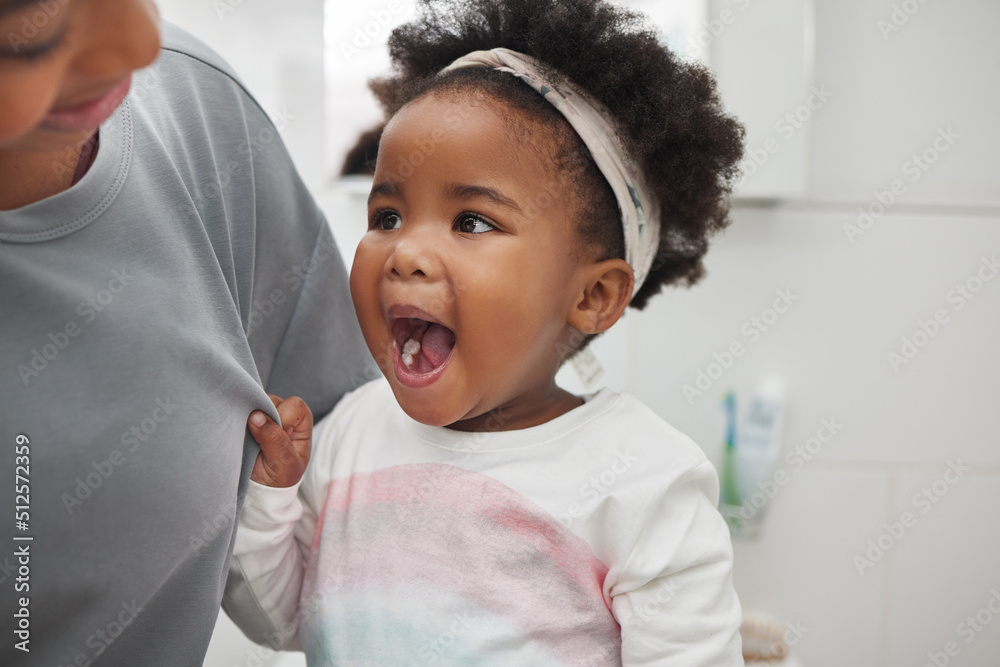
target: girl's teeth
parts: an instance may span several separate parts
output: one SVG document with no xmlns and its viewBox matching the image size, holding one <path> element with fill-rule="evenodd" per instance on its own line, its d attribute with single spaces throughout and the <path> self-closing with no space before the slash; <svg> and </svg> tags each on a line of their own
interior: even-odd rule
<svg viewBox="0 0 1000 667">
<path fill-rule="evenodd" d="M 404 363 L 408 369 L 412 369 L 413 364 L 414 360 L 412 354 L 404 352 L 401 356 Z"/>
<path fill-rule="evenodd" d="M 421 350 L 421 343 L 412 339 L 408 339 L 404 345 L 403 350 L 403 354 L 412 356 L 417 354 Z"/>
</svg>

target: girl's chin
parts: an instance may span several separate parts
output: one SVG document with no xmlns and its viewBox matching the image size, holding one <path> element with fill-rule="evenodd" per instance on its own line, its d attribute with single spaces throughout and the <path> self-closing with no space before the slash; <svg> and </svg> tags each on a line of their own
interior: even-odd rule
<svg viewBox="0 0 1000 667">
<path fill-rule="evenodd" d="M 432 401 L 402 400 L 397 396 L 397 400 L 400 406 L 409 417 L 416 421 L 429 426 L 441 427 L 445 427 L 460 420 L 463 415 L 446 412 L 441 410 L 440 404 L 436 404 Z"/>
</svg>

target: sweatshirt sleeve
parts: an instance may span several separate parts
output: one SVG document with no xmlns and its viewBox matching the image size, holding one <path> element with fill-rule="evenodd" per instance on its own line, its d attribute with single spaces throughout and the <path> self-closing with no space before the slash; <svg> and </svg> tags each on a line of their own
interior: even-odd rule
<svg viewBox="0 0 1000 667">
<path fill-rule="evenodd" d="M 303 506 L 297 494 L 299 485 L 283 488 L 268 487 L 250 480 L 237 533 L 231 567 L 239 569 L 245 583 L 246 591 L 266 620 L 266 633 L 250 638 L 275 648 L 297 649 L 298 606 L 304 569 L 303 552 L 296 544 L 295 537 L 296 527 L 303 514 Z"/>
<path fill-rule="evenodd" d="M 251 640 L 276 650 L 302 650 L 297 628 L 302 614 L 309 613 L 309 595 L 306 601 L 307 609 L 302 609 L 302 589 L 305 572 L 311 553 L 311 547 L 329 486 L 332 461 L 336 447 L 334 421 L 350 399 L 346 397 L 331 414 L 314 426 L 312 454 L 304 476 L 296 486 L 282 488 L 269 487 L 250 481 L 238 526 L 224 603 L 227 612 Z"/>
<path fill-rule="evenodd" d="M 731 578 L 733 556 L 729 532 L 714 503 L 718 493 L 718 478 L 710 462 L 704 460 L 679 476 L 650 502 L 643 503 L 645 519 L 636 544 L 617 577 L 612 590 L 612 610 L 622 627 L 622 661 L 624 666 L 676 664 L 688 667 L 728 667 L 743 664 L 740 634 L 741 608 Z"/>
</svg>

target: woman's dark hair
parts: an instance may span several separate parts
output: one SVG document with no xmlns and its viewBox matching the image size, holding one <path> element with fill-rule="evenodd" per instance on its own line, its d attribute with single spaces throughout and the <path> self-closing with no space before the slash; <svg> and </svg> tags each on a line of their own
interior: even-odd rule
<svg viewBox="0 0 1000 667">
<path fill-rule="evenodd" d="M 618 209 L 612 190 L 595 165 L 588 150 L 563 117 L 542 96 L 510 74 L 479 67 L 461 68 L 438 77 L 440 70 L 458 58 L 473 51 L 503 47 L 532 56 L 550 69 L 550 75 L 564 77 L 608 108 L 625 149 L 641 168 L 662 209 L 661 245 L 649 275 L 629 305 L 639 309 L 666 284 L 692 285 L 705 273 L 702 261 L 710 237 L 728 225 L 729 197 L 743 150 L 744 127 L 722 109 L 712 75 L 701 65 L 684 61 L 665 48 L 640 15 L 597 0 L 421 0 L 422 14 L 417 20 L 395 29 L 388 42 L 394 69 L 390 76 L 370 82 L 389 118 L 407 103 L 430 92 L 476 90 L 554 129 L 558 169 L 570 169 L 569 177 L 580 200 L 580 239 L 597 249 L 601 259 L 624 256 L 624 243 Z"/>
<path fill-rule="evenodd" d="M 381 124 L 362 133 L 355 144 L 345 156 L 339 176 L 364 175 L 369 176 L 374 174 L 379 143 L 384 126 Z"/>
</svg>

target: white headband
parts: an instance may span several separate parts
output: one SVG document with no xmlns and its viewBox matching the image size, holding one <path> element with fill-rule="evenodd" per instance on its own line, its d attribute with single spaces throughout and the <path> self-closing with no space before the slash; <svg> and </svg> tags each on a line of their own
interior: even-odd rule
<svg viewBox="0 0 1000 667">
<path fill-rule="evenodd" d="M 635 281 L 632 296 L 638 291 L 648 274 L 658 250 L 660 231 L 660 211 L 638 165 L 627 157 L 614 129 L 614 124 L 608 111 L 588 95 L 565 82 L 555 83 L 544 80 L 539 62 L 527 55 L 504 48 L 498 48 L 487 51 L 476 51 L 458 59 L 443 69 L 441 73 L 460 68 L 477 66 L 488 67 L 513 74 L 536 90 L 562 114 L 581 138 L 614 192 L 621 213 L 625 244 L 625 260 L 633 269 Z"/>
</svg>

